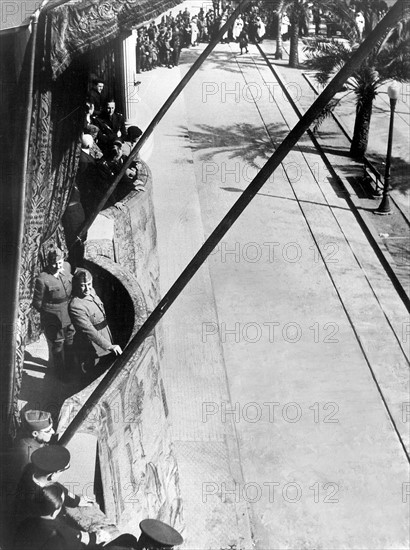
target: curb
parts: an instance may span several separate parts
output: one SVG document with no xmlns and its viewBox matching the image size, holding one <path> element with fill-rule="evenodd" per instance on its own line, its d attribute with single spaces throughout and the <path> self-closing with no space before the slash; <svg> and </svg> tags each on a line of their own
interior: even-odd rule
<svg viewBox="0 0 410 550">
<path fill-rule="evenodd" d="M 396 263 L 385 245 L 381 240 L 373 228 L 367 222 L 361 212 L 361 207 L 355 202 L 355 196 L 349 183 L 344 176 L 339 175 L 332 166 L 313 132 L 309 129 L 307 132 L 317 150 L 321 156 L 331 174 L 344 190 L 346 194 L 346 200 L 370 244 L 374 250 L 378 258 L 409 313 L 410 313 L 410 299 L 406 291 L 393 268 Z M 271 63 L 262 49 L 259 44 L 255 45 L 269 68 L 277 80 L 282 90 L 294 111 L 300 119 L 303 115 L 286 88 L 280 75 Z M 398 210 L 402 216 L 407 220 L 399 208 Z"/>
</svg>

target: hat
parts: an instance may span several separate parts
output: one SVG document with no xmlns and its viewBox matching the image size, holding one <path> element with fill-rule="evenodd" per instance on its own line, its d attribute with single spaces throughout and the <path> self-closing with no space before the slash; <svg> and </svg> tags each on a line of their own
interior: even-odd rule
<svg viewBox="0 0 410 550">
<path fill-rule="evenodd" d="M 142 534 L 139 540 L 140 546 L 142 542 L 151 546 L 146 546 L 144 547 L 161 548 L 170 548 L 182 544 L 183 540 L 182 536 L 173 528 L 167 524 L 155 519 L 145 519 L 139 523 Z"/>
<path fill-rule="evenodd" d="M 90 272 L 87 269 L 83 268 L 77 268 L 73 276 L 73 280 L 74 280 L 79 283 L 90 282 L 92 282 L 92 276 Z"/>
<path fill-rule="evenodd" d="M 128 136 L 130 140 L 136 139 L 137 138 L 141 136 L 143 132 L 142 131 L 139 127 L 135 126 L 130 126 L 128 129 Z"/>
<path fill-rule="evenodd" d="M 51 415 L 49 412 L 36 410 L 29 410 L 24 413 L 24 418 L 30 430 L 35 431 L 39 431 L 48 428 L 52 423 Z"/>
<path fill-rule="evenodd" d="M 53 245 L 51 245 L 48 250 L 47 253 L 47 260 L 48 264 L 53 264 L 60 260 L 62 260 L 64 257 L 62 250 L 57 247 Z"/>
<path fill-rule="evenodd" d="M 31 461 L 36 468 L 46 473 L 53 473 L 67 469 L 70 463 L 70 452 L 66 448 L 59 445 L 47 445 L 34 451 L 31 456 Z"/>
</svg>

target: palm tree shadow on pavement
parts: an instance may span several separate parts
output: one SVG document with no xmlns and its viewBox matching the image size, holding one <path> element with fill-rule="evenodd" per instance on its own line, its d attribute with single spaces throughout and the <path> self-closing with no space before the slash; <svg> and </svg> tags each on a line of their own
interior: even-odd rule
<svg viewBox="0 0 410 550">
<path fill-rule="evenodd" d="M 249 167 L 254 175 L 260 170 L 288 134 L 289 130 L 288 126 L 284 123 L 257 126 L 252 124 L 240 122 L 229 126 L 215 126 L 204 124 L 198 125 L 196 130 L 188 130 L 184 127 L 179 127 L 180 134 L 190 139 L 189 147 L 195 152 L 199 153 L 199 161 L 204 163 L 209 162 L 215 162 L 217 155 L 224 154 L 228 160 L 240 161 L 244 165 Z M 292 151 L 320 156 L 315 146 L 306 140 L 296 144 Z M 347 195 L 345 190 L 335 178 L 329 176 L 329 182 L 338 196 L 343 198 Z M 339 155 L 344 156 L 349 156 L 347 151 L 340 150 Z"/>
<path fill-rule="evenodd" d="M 238 122 L 232 125 L 215 127 L 214 125 L 203 124 L 197 126 L 197 130 L 189 130 L 190 147 L 196 152 L 200 152 L 199 159 L 203 162 L 208 162 L 214 160 L 215 156 L 222 153 L 228 155 L 228 159 L 237 159 L 253 168 L 260 169 L 271 156 L 277 147 L 281 143 L 288 133 L 288 126 L 283 123 L 257 126 L 249 123 Z M 180 126 L 179 130 L 185 135 L 187 134 L 186 128 Z M 310 152 L 314 149 L 312 145 L 312 149 L 308 148 Z"/>
</svg>

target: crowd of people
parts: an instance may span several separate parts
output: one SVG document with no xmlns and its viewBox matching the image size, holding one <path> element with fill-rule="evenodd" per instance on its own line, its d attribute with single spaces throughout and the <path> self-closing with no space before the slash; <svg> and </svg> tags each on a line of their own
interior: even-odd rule
<svg viewBox="0 0 410 550">
<path fill-rule="evenodd" d="M 121 171 L 133 148 L 142 134 L 142 130 L 136 126 L 130 126 L 126 128 L 123 115 L 117 111 L 115 98 L 104 95 L 105 82 L 100 78 L 95 76 L 91 82 L 91 87 L 84 105 L 84 119 L 81 138 L 81 148 L 78 169 L 67 207 L 62 218 L 67 247 L 70 251 L 69 258 L 73 268 L 81 264 L 83 249 L 81 242 L 77 241 L 77 236 L 86 219 L 94 212 Z M 138 154 L 123 174 L 113 193 L 104 201 L 104 207 L 112 206 L 123 199 L 131 191 L 145 191 L 143 183 L 139 178 L 141 164 Z"/>
<path fill-rule="evenodd" d="M 219 7 L 219 2 L 214 2 L 214 9 L 204 10 L 202 6 L 198 13 L 192 16 L 187 7 L 174 16 L 171 12 L 163 17 L 158 25 L 154 20 L 149 25 L 138 28 L 136 43 L 136 74 L 162 66 L 171 68 L 179 64 L 181 49 L 197 46 L 201 42 L 208 42 L 213 39 L 233 11 L 233 7 L 227 3 L 223 9 Z M 222 38 L 222 42 L 241 42 L 240 36 L 242 31 L 242 43 L 252 41 L 261 41 L 266 34 L 266 17 L 255 6 L 239 16 Z"/>
</svg>

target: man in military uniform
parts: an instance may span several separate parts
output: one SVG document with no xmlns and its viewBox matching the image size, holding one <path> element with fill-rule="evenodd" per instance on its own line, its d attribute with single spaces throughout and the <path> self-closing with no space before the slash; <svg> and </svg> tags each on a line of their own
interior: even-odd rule
<svg viewBox="0 0 410 550">
<path fill-rule="evenodd" d="M 78 268 L 75 273 L 73 279 L 73 297 L 69 305 L 69 313 L 76 330 L 75 343 L 77 354 L 79 358 L 82 371 L 91 374 L 97 365 L 100 371 L 105 370 L 111 362 L 113 354 L 118 355 L 122 353 L 121 347 L 113 343 L 111 332 L 108 326 L 104 306 L 102 302 L 95 292 L 92 283 L 92 278 L 91 273 L 87 270 L 82 268 Z"/>
<path fill-rule="evenodd" d="M 14 467 L 20 476 L 23 469 L 30 461 L 31 454 L 36 450 L 48 444 L 55 432 L 54 431 L 50 412 L 35 410 L 27 410 L 23 416 L 23 435 L 16 443 L 14 447 Z"/>
<path fill-rule="evenodd" d="M 62 251 L 56 247 L 50 247 L 47 256 L 47 268 L 36 278 L 33 301 L 33 305 L 40 313 L 41 324 L 49 346 L 51 362 L 60 376 L 67 375 L 65 367 L 74 363 L 73 346 L 74 329 L 68 313 L 68 302 L 71 296 L 72 288 L 72 277 L 70 264 L 64 261 Z"/>
</svg>

